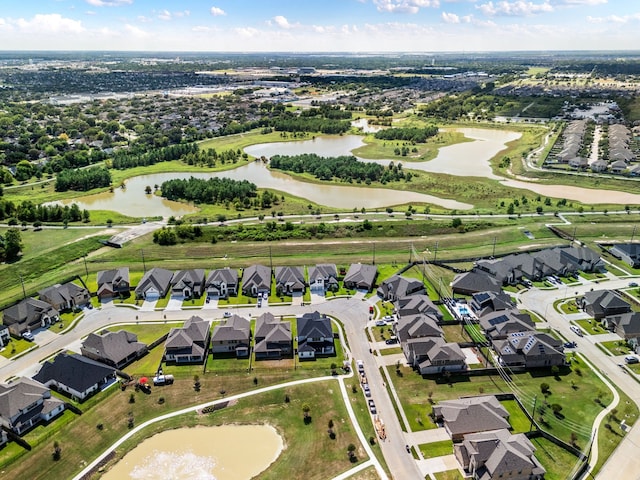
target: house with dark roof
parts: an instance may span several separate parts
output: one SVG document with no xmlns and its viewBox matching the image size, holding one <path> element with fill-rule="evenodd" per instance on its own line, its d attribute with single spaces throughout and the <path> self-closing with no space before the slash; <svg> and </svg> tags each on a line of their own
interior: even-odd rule
<svg viewBox="0 0 640 480">
<path fill-rule="evenodd" d="M 295 293 L 304 293 L 306 286 L 304 275 L 304 271 L 302 267 L 288 266 L 280 266 L 275 268 L 275 273 L 276 293 L 279 295 L 291 295 Z"/>
<path fill-rule="evenodd" d="M 44 289 L 38 292 L 40 300 L 48 303 L 54 308 L 59 311 L 70 310 L 75 307 L 79 307 L 85 305 L 90 302 L 90 295 L 87 289 L 70 282 L 62 284 L 58 284 Z"/>
<path fill-rule="evenodd" d="M 172 296 L 187 298 L 188 299 L 193 297 L 197 298 L 201 297 L 204 291 L 205 283 L 205 273 L 203 269 L 191 269 L 189 270 L 180 270 L 175 272 L 172 277 L 170 283 Z"/>
<path fill-rule="evenodd" d="M 9 327 L 3 324 L 0 324 L 0 347 L 4 347 L 5 346 L 9 343 L 11 338 L 10 335 Z"/>
<path fill-rule="evenodd" d="M 542 480 L 546 472 L 537 459 L 534 454 L 536 450 L 530 440 L 522 433 L 513 435 L 505 429 L 467 434 L 460 443 L 454 444 L 454 455 L 468 475 L 477 480 L 487 480 L 503 478 L 511 480 Z"/>
<path fill-rule="evenodd" d="M 214 327 L 211 339 L 211 349 L 213 354 L 233 354 L 239 358 L 244 358 L 249 356 L 250 352 L 251 330 L 249 320 L 243 317 L 237 315 L 233 315 Z"/>
<path fill-rule="evenodd" d="M 481 317 L 486 314 L 498 311 L 509 310 L 515 308 L 515 305 L 508 294 L 502 291 L 497 292 L 493 291 L 487 291 L 483 292 L 479 292 L 472 294 L 472 298 L 470 305 L 477 317 Z"/>
<path fill-rule="evenodd" d="M 334 356 L 336 353 L 333 334 L 330 319 L 316 311 L 311 313 L 306 313 L 296 319 L 297 323 L 297 330 L 298 356 L 301 360 L 308 359 L 314 359 L 320 356 Z"/>
<path fill-rule="evenodd" d="M 433 406 L 433 413 L 436 423 L 442 423 L 454 442 L 462 441 L 464 436 L 468 434 L 493 430 L 505 429 L 510 430 L 509 413 L 493 395 L 442 401 Z"/>
<path fill-rule="evenodd" d="M 309 268 L 309 286 L 312 291 L 324 292 L 329 291 L 336 291 L 339 289 L 338 274 L 337 269 L 335 264 L 317 264 L 316 266 Z"/>
<path fill-rule="evenodd" d="M 200 363 L 204 362 L 207 356 L 207 352 L 210 330 L 210 323 L 197 316 L 192 316 L 186 321 L 182 327 L 171 329 L 165 342 L 165 347 L 164 358 L 165 362 L 173 362 L 177 364 L 184 363 Z"/>
<path fill-rule="evenodd" d="M 579 305 L 584 311 L 595 319 L 600 320 L 607 316 L 631 312 L 631 305 L 624 300 L 618 292 L 611 290 L 598 290 L 594 291 L 586 292 L 583 297 L 580 297 L 577 301 Z"/>
<path fill-rule="evenodd" d="M 205 287 L 208 296 L 213 297 L 226 298 L 230 295 L 236 296 L 238 292 L 238 270 L 226 267 L 224 268 L 212 270 L 209 274 L 206 280 Z"/>
<path fill-rule="evenodd" d="M 375 281 L 378 273 L 376 265 L 370 265 L 358 263 L 356 264 L 351 264 L 349 269 L 344 278 L 344 286 L 348 289 L 353 289 L 371 291 L 375 285 Z"/>
<path fill-rule="evenodd" d="M 457 343 L 448 343 L 441 337 L 421 337 L 408 339 L 402 343 L 402 348 L 408 363 L 422 375 L 441 374 L 445 372 L 459 371 L 466 369 L 465 355 Z"/>
<path fill-rule="evenodd" d="M 622 260 L 633 268 L 640 268 L 640 243 L 623 243 L 621 244 L 617 244 L 609 249 L 609 253 L 618 259 Z"/>
<path fill-rule="evenodd" d="M 509 334 L 519 332 L 535 331 L 535 324 L 531 319 L 530 315 L 526 313 L 522 313 L 515 308 L 510 310 L 498 311 L 489 313 L 483 316 L 479 319 L 479 323 L 484 332 L 486 337 L 492 341 L 506 339 Z"/>
<path fill-rule="evenodd" d="M 423 282 L 417 279 L 405 277 L 401 275 L 393 275 L 393 276 L 383 281 L 377 290 L 377 295 L 384 300 L 389 301 L 394 301 L 398 298 L 404 297 L 412 295 L 426 294 L 426 290 Z"/>
<path fill-rule="evenodd" d="M 438 321 L 441 321 L 443 317 L 443 313 L 426 294 L 414 294 L 407 296 L 397 298 L 394 303 L 395 310 L 399 318 L 419 314 L 427 315 L 434 318 Z"/>
<path fill-rule="evenodd" d="M 478 292 L 491 291 L 497 292 L 501 291 L 501 283 L 491 276 L 483 272 L 473 271 L 457 274 L 451 284 L 453 294 L 470 295 Z"/>
<path fill-rule="evenodd" d="M 293 343 L 290 322 L 277 320 L 272 314 L 267 312 L 263 314 L 256 319 L 255 330 L 255 342 L 254 351 L 256 360 L 278 359 L 291 356 L 293 352 Z"/>
<path fill-rule="evenodd" d="M 121 296 L 128 296 L 130 292 L 130 284 L 129 267 L 122 267 L 117 269 L 99 271 L 97 275 L 97 296 L 101 299 L 107 299 Z"/>
<path fill-rule="evenodd" d="M 150 301 L 154 301 L 166 296 L 169 290 L 170 284 L 173 274 L 171 271 L 164 269 L 155 267 L 146 272 L 138 284 L 135 289 L 136 298 L 143 299 Z"/>
<path fill-rule="evenodd" d="M 243 270 L 242 281 L 242 291 L 244 295 L 249 296 L 256 297 L 260 294 L 264 293 L 271 294 L 271 269 L 265 266 L 256 264 L 246 268 Z"/>
<path fill-rule="evenodd" d="M 437 319 L 433 316 L 421 314 L 415 314 L 413 315 L 405 315 L 399 318 L 394 327 L 395 331 L 400 343 L 413 338 L 434 337 L 441 337 L 443 334 L 442 328 L 438 324 Z"/>
<path fill-rule="evenodd" d="M 7 326 L 11 334 L 16 337 L 20 337 L 25 332 L 49 326 L 59 319 L 59 312 L 53 307 L 49 303 L 31 298 L 27 298 L 3 311 L 3 324 Z"/>
<path fill-rule="evenodd" d="M 527 368 L 536 368 L 558 366 L 566 365 L 566 357 L 562 350 L 562 342 L 546 333 L 530 331 L 528 332 L 517 332 L 509 334 L 504 340 L 494 340 L 493 347 L 497 354 L 501 365 L 508 366 L 523 366 Z"/>
<path fill-rule="evenodd" d="M 604 327 L 609 330 L 614 332 L 628 343 L 637 354 L 640 350 L 640 312 L 627 312 L 622 314 L 606 316 L 602 321 Z"/>
<path fill-rule="evenodd" d="M 22 435 L 35 426 L 42 422 L 48 422 L 64 411 L 65 403 L 61 400 L 52 396 L 49 388 L 34 380 L 23 377 L 10 383 L 0 384 L 0 426 L 12 431 L 18 435 Z"/>
<path fill-rule="evenodd" d="M 48 387 L 52 387 L 57 391 L 67 394 L 78 401 L 82 401 L 101 390 L 104 386 L 114 381 L 116 377 L 114 368 L 81 355 L 76 354 L 60 353 L 50 362 L 43 363 L 40 369 L 33 379 Z"/>
<path fill-rule="evenodd" d="M 81 348 L 81 354 L 93 360 L 104 363 L 118 369 L 120 369 L 137 359 L 145 355 L 148 351 L 147 345 L 139 341 L 135 334 L 122 329 L 115 332 L 105 330 L 100 333 L 92 333 L 87 336 L 83 342 Z"/>
</svg>

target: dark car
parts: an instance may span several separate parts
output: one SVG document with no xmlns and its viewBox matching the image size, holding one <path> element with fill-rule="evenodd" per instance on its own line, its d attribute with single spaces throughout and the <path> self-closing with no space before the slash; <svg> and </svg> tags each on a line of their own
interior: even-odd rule
<svg viewBox="0 0 640 480">
<path fill-rule="evenodd" d="M 377 412 L 375 404 L 373 400 L 371 399 L 368 400 L 368 405 L 371 413 L 375 415 Z"/>
<path fill-rule="evenodd" d="M 385 343 L 389 345 L 394 344 L 395 344 L 399 341 L 398 340 L 397 338 L 390 338 L 386 340 L 385 339 Z"/>
</svg>

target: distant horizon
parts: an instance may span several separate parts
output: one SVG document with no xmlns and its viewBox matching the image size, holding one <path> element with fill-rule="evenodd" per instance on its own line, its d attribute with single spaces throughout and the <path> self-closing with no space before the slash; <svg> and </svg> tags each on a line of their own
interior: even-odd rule
<svg viewBox="0 0 640 480">
<path fill-rule="evenodd" d="M 178 2 L 167 0 L 23 0 L 19 2 L 4 2 L 0 18 L 0 44 L 21 51 L 133 51 L 254 53 L 277 52 L 404 52 L 594 51 L 625 51 L 632 45 L 640 45 L 640 3 L 611 0 L 264 0 L 185 0 Z"/>
</svg>

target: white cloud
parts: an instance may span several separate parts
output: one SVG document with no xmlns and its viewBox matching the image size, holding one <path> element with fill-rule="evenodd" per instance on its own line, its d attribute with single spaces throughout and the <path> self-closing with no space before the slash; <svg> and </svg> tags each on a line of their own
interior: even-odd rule
<svg viewBox="0 0 640 480">
<path fill-rule="evenodd" d="M 140 38 L 144 38 L 149 36 L 149 34 L 144 30 L 130 24 L 125 24 L 124 28 L 126 32 L 135 37 Z"/>
<path fill-rule="evenodd" d="M 555 3 L 570 5 L 588 5 L 590 6 L 607 4 L 609 0 L 555 0 Z"/>
<path fill-rule="evenodd" d="M 207 26 L 198 25 L 191 28 L 191 31 L 195 32 L 199 32 L 204 33 L 209 32 L 213 30 L 212 28 Z"/>
<path fill-rule="evenodd" d="M 594 17 L 588 16 L 587 19 L 588 22 L 594 24 L 602 24 L 607 23 L 620 24 L 624 24 L 635 21 L 640 21 L 640 13 L 629 15 L 620 16 L 618 15 L 611 15 L 604 17 Z"/>
<path fill-rule="evenodd" d="M 84 0 L 89 4 L 93 6 L 100 7 L 115 7 L 123 5 L 129 5 L 133 3 L 133 0 Z"/>
<path fill-rule="evenodd" d="M 158 18 L 161 20 L 168 21 L 172 19 L 172 13 L 167 10 L 163 10 L 158 13 Z"/>
<path fill-rule="evenodd" d="M 490 1 L 486 3 L 476 6 L 482 13 L 488 16 L 529 16 L 542 13 L 553 12 L 554 10 L 553 6 L 546 1 L 542 3 L 536 3 L 519 0 L 510 2 L 505 0 L 497 2 Z"/>
<path fill-rule="evenodd" d="M 214 6 L 212 6 L 210 10 L 210 14 L 213 16 L 225 16 L 226 14 L 226 12 L 222 9 L 218 7 Z"/>
<path fill-rule="evenodd" d="M 137 20 L 142 23 L 149 23 L 153 21 L 152 19 L 143 15 L 141 15 L 137 17 Z"/>
<path fill-rule="evenodd" d="M 440 5 L 439 0 L 373 0 L 373 2 L 376 6 L 378 11 L 394 13 L 407 13 L 414 14 L 419 12 L 420 8 L 431 7 L 437 8 Z"/>
<path fill-rule="evenodd" d="M 442 14 L 442 18 L 445 23 L 456 24 L 460 23 L 460 17 L 457 15 L 453 13 L 448 13 L 443 11 Z"/>
<path fill-rule="evenodd" d="M 325 33 L 326 30 L 325 27 L 318 25 L 313 25 L 312 28 L 314 32 L 319 33 Z"/>
<path fill-rule="evenodd" d="M 87 15 L 91 16 L 96 15 L 96 12 L 94 11 L 85 11 L 85 15 Z"/>
<path fill-rule="evenodd" d="M 273 22 L 279 27 L 284 29 L 288 29 L 292 27 L 292 26 L 289 22 L 284 16 L 279 15 L 272 18 Z"/>
<path fill-rule="evenodd" d="M 254 28 L 250 27 L 239 27 L 241 28 L 236 28 L 234 31 L 239 35 L 245 37 L 253 37 L 259 34 L 261 32 L 260 31 Z"/>
<path fill-rule="evenodd" d="M 21 18 L 16 21 L 16 25 L 23 31 L 29 33 L 59 33 L 63 34 L 70 33 L 80 33 L 85 31 L 85 29 L 80 21 L 63 17 L 59 14 L 37 14 L 30 20 Z"/>
</svg>

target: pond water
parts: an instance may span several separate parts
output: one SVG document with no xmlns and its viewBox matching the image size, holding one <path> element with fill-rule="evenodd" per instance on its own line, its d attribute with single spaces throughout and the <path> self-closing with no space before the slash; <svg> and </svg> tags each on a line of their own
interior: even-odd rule
<svg viewBox="0 0 640 480">
<path fill-rule="evenodd" d="M 262 425 L 225 425 L 213 427 L 180 428 L 159 433 L 142 442 L 129 452 L 105 474 L 101 478 L 105 480 L 143 479 L 148 480 L 248 480 L 258 475 L 277 459 L 283 448 L 283 440 L 273 427 Z"/>
</svg>

